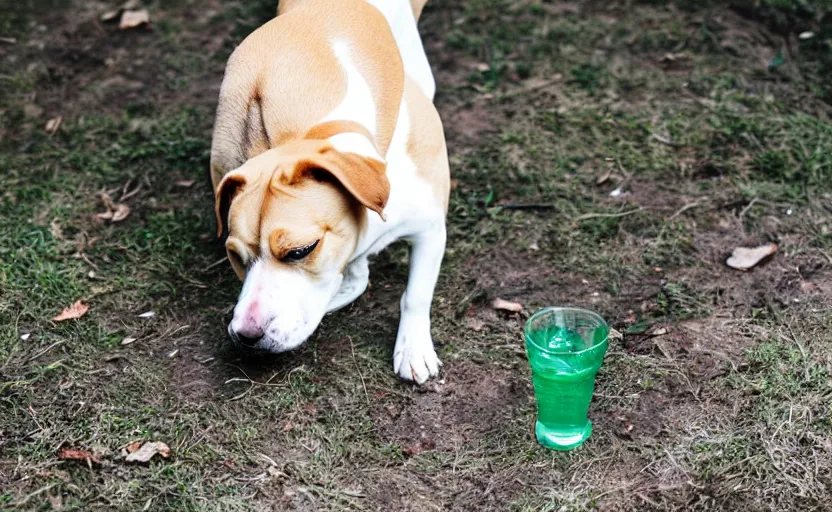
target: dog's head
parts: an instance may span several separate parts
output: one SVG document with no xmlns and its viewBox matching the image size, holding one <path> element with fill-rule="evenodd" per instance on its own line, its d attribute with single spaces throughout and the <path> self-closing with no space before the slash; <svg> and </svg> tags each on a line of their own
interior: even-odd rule
<svg viewBox="0 0 832 512">
<path fill-rule="evenodd" d="M 226 247 L 228 258 L 235 272 L 244 283 L 228 330 L 232 338 L 247 346 L 278 352 L 294 349 L 301 344 L 314 332 L 341 283 L 344 270 L 357 245 L 359 231 L 369 209 L 381 215 L 390 193 L 383 162 L 356 154 L 337 151 L 328 142 L 320 140 L 296 140 L 260 154 L 224 176 L 216 191 L 216 212 L 220 237 L 226 225 L 228 232 Z"/>
</svg>

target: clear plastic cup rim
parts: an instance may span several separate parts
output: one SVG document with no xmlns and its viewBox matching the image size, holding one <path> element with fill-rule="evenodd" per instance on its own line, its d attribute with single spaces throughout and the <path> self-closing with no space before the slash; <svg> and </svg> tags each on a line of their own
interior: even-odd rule
<svg viewBox="0 0 832 512">
<path fill-rule="evenodd" d="M 608 324 L 600 315 L 592 311 L 583 308 L 573 307 L 566 307 L 550 306 L 542 309 L 533 314 L 526 322 L 524 329 L 524 335 L 526 342 L 531 344 L 542 352 L 552 355 L 569 355 L 574 356 L 583 354 L 596 348 L 608 340 L 610 329 Z M 603 327 L 607 330 L 604 339 L 580 351 L 554 351 L 543 347 L 533 341 L 529 334 L 529 328 L 535 319 L 546 314 L 559 311 L 567 311 L 580 313 L 584 314 L 598 321 L 598 327 Z"/>
</svg>

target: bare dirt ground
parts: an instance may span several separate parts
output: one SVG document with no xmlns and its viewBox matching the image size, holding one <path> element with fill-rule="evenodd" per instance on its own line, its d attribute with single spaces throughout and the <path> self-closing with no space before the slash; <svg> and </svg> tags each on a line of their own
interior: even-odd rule
<svg viewBox="0 0 832 512">
<path fill-rule="evenodd" d="M 449 245 L 434 304 L 433 334 L 445 365 L 440 379 L 420 388 L 398 382 L 390 368 L 401 294 L 407 273 L 407 247 L 398 244 L 373 261 L 370 290 L 353 305 L 326 320 L 311 341 L 295 353 L 265 357 L 236 352 L 225 341 L 225 326 L 239 286 L 215 234 L 207 160 L 214 106 L 226 57 L 243 36 L 275 14 L 272 2 L 191 1 L 135 2 L 150 13 L 150 24 L 124 30 L 100 17 L 120 4 L 94 1 L 0 0 L 0 292 L 0 509 L 44 510 L 826 510 L 832 496 L 832 255 L 832 7 L 827 2 L 549 1 L 474 0 L 429 2 L 420 27 L 439 86 L 436 102 L 444 121 L 455 182 L 449 217 Z M 521 332 L 529 313 L 551 304 L 585 306 L 601 313 L 624 336 L 611 342 L 590 412 L 595 434 L 572 453 L 549 453 L 533 440 L 535 405 Z M 724 265 L 734 247 L 777 242 L 777 254 L 746 273 Z M 124 460 L 131 443 L 164 441 L 171 453 L 142 464 Z M 78 299 L 90 309 L 78 320 L 51 320 Z M 520 302 L 525 312 L 513 315 L 490 308 L 495 297 Z M 123 205 L 119 222 L 97 217 L 110 202 Z"/>
</svg>

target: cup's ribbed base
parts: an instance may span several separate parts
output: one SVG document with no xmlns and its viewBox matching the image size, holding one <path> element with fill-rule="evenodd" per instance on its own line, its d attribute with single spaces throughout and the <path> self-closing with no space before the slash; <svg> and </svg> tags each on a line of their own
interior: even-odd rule
<svg viewBox="0 0 832 512">
<path fill-rule="evenodd" d="M 547 427 L 538 421 L 536 422 L 535 431 L 538 442 L 543 446 L 547 448 L 562 451 L 571 450 L 581 445 L 592 434 L 592 426 L 591 421 L 587 420 L 586 425 L 581 429 L 572 428 L 567 431 L 552 429 Z"/>
</svg>

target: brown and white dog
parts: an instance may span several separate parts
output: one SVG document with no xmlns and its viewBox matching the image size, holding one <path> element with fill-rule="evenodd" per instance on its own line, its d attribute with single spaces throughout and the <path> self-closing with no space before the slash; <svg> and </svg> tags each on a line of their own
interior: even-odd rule
<svg viewBox="0 0 832 512">
<path fill-rule="evenodd" d="M 450 185 L 447 152 L 441 121 L 432 102 L 436 86 L 417 29 L 417 20 L 426 0 L 281 0 L 277 17 L 248 36 L 229 58 L 220 94 L 211 150 L 211 167 L 220 237 L 227 228 L 226 250 L 232 267 L 244 283 L 228 330 L 231 337 L 246 346 L 277 352 L 295 349 L 313 333 L 325 314 L 348 305 L 364 292 L 368 284 L 368 258 L 399 238 L 412 243 L 409 279 L 401 303 L 401 317 L 393 358 L 394 371 L 402 378 L 420 383 L 437 374 L 440 365 L 430 333 L 430 308 L 446 241 L 445 221 Z"/>
</svg>

